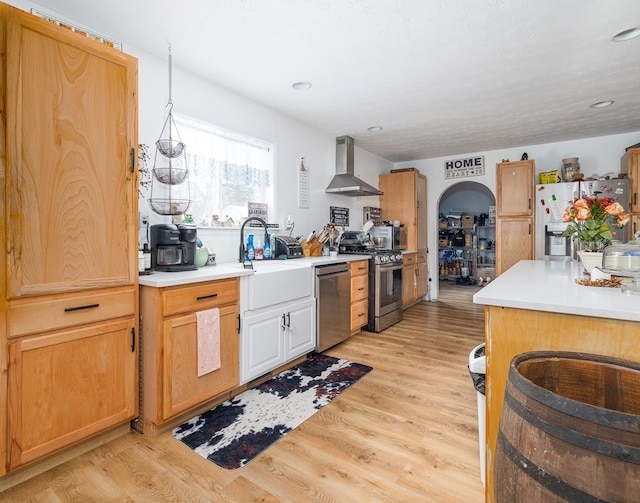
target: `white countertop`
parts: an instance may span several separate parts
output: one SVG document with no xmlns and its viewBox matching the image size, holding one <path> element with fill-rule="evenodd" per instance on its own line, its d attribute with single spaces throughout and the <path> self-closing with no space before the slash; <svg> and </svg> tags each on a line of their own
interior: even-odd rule
<svg viewBox="0 0 640 503">
<path fill-rule="evenodd" d="M 211 266 L 205 266 L 191 271 L 169 272 L 162 272 L 158 271 L 148 275 L 139 275 L 139 285 L 159 288 L 173 286 L 244 276 L 255 274 L 255 270 L 244 269 L 240 262 L 230 262 Z M 334 257 L 329 256 L 309 257 L 281 260 L 254 261 L 256 270 L 268 269 L 272 271 L 278 268 L 309 267 L 368 259 L 368 255 L 340 254 Z"/>
<path fill-rule="evenodd" d="M 576 278 L 584 277 L 582 263 L 577 262 L 539 261 L 521 261 L 494 280 L 473 296 L 474 303 L 487 305 L 508 307 L 550 312 L 635 321 L 640 322 L 640 295 L 622 293 L 620 288 L 582 286 L 575 283 Z"/>
</svg>

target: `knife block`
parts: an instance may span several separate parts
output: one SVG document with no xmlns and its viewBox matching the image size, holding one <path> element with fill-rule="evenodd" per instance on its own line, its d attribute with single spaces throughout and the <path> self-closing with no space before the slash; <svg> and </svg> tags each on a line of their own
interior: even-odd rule
<svg viewBox="0 0 640 503">
<path fill-rule="evenodd" d="M 322 256 L 322 250 L 324 245 L 318 241 L 315 235 L 309 243 L 305 240 L 301 240 L 301 244 L 304 256 Z"/>
</svg>

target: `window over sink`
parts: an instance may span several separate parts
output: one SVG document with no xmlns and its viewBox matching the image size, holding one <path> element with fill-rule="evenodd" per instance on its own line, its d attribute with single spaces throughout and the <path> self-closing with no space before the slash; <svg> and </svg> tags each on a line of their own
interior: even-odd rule
<svg viewBox="0 0 640 503">
<path fill-rule="evenodd" d="M 231 131 L 188 117 L 176 115 L 174 117 L 181 139 L 185 143 L 192 203 L 188 213 L 192 214 L 194 222 L 200 226 L 224 225 L 230 217 L 237 227 L 248 214 L 248 202 L 267 204 L 269 215 L 274 215 L 274 144 Z"/>
</svg>

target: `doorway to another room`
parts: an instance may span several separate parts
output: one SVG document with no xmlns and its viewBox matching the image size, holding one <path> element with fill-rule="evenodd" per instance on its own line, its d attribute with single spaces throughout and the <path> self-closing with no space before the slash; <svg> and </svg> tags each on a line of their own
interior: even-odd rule
<svg viewBox="0 0 640 503">
<path fill-rule="evenodd" d="M 438 210 L 438 271 L 440 300 L 450 292 L 460 288 L 479 289 L 495 278 L 495 196 L 489 188 L 479 182 L 463 181 L 449 187 L 441 195 Z"/>
</svg>

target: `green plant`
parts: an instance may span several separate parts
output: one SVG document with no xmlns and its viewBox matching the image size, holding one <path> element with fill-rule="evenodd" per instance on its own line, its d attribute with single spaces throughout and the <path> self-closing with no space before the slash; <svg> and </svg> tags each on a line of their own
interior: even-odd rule
<svg viewBox="0 0 640 503">
<path fill-rule="evenodd" d="M 138 165 L 139 179 L 138 188 L 139 196 L 143 196 L 142 189 L 146 189 L 150 186 L 151 182 L 151 170 L 147 166 L 147 164 L 150 159 L 148 152 L 148 145 L 144 144 L 138 144 Z"/>
</svg>

